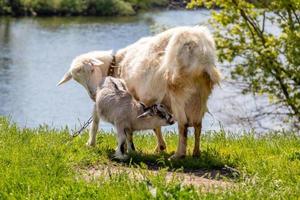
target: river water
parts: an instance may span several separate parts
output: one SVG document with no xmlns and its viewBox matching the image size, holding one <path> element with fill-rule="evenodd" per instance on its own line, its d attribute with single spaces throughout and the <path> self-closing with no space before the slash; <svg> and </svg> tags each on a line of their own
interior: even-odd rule
<svg viewBox="0 0 300 200">
<path fill-rule="evenodd" d="M 80 85 L 72 81 L 60 87 L 56 87 L 57 83 L 68 69 L 73 58 L 78 55 L 93 50 L 116 50 L 132 43 L 144 36 L 151 35 L 163 28 L 186 25 L 206 24 L 210 14 L 206 9 L 196 11 L 160 11 L 143 13 L 133 17 L 84 17 L 10 18 L 4 17 L 0 18 L 0 115 L 8 116 L 21 127 L 37 127 L 44 124 L 58 128 L 68 126 L 73 128 L 89 118 L 93 105 L 86 92 Z M 216 130 L 223 128 L 228 130 L 247 129 L 252 128 L 247 124 L 242 124 L 232 119 L 255 106 L 252 96 L 231 96 L 232 92 L 238 90 L 232 85 L 224 83 L 215 90 L 209 101 L 210 114 L 205 115 L 203 129 L 208 130 Z M 107 131 L 112 129 L 112 126 L 106 123 L 101 123 L 101 128 Z M 228 74 L 227 68 L 222 68 L 223 73 Z M 172 126 L 168 130 L 176 128 Z"/>
</svg>

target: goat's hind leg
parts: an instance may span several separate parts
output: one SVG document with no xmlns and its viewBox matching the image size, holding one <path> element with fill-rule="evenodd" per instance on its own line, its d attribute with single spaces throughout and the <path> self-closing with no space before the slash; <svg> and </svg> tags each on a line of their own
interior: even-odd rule
<svg viewBox="0 0 300 200">
<path fill-rule="evenodd" d="M 202 122 L 199 122 L 201 123 L 194 124 L 194 132 L 195 140 L 193 152 L 193 157 L 199 157 L 200 155 L 200 139 L 202 126 Z"/>
<path fill-rule="evenodd" d="M 95 146 L 96 142 L 96 136 L 99 124 L 99 118 L 97 112 L 96 106 L 94 106 L 92 115 L 93 119 L 91 127 L 89 131 L 89 138 L 86 144 L 88 146 Z"/>
<path fill-rule="evenodd" d="M 117 135 L 118 145 L 116 151 L 114 155 L 114 158 L 121 160 L 124 160 L 128 158 L 129 157 L 125 154 L 126 152 L 126 146 L 125 148 L 126 142 L 126 133 L 124 129 L 125 128 L 121 128 L 117 127 Z"/>
<path fill-rule="evenodd" d="M 136 151 L 135 150 L 135 147 L 133 142 L 133 138 L 132 135 L 133 137 L 133 132 L 131 131 L 125 130 L 126 134 L 127 142 L 127 149 L 129 153 L 132 152 Z"/>
</svg>

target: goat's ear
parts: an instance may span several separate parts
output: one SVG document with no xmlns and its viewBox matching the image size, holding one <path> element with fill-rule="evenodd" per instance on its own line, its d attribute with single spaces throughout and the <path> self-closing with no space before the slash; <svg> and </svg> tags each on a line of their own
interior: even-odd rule
<svg viewBox="0 0 300 200">
<path fill-rule="evenodd" d="M 67 72 L 62 79 L 58 82 L 57 86 L 58 86 L 70 80 L 71 78 L 72 80 L 72 76 L 70 72 Z"/>
<path fill-rule="evenodd" d="M 148 116 L 152 116 L 153 115 L 151 110 L 148 110 L 146 111 L 137 117 L 138 118 L 143 118 Z"/>
<path fill-rule="evenodd" d="M 95 58 L 91 58 L 90 61 L 91 65 L 94 66 L 99 66 L 103 64 L 104 64 L 103 61 L 100 60 Z"/>
</svg>

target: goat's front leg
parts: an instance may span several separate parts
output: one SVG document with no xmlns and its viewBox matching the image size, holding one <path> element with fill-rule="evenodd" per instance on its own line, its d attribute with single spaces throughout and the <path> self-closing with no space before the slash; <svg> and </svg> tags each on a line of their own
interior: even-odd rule
<svg viewBox="0 0 300 200">
<path fill-rule="evenodd" d="M 162 127 L 158 127 L 154 129 L 155 135 L 156 133 L 157 141 L 157 145 L 155 149 L 155 152 L 164 152 L 162 151 L 166 150 L 166 144 L 162 135 L 161 128 Z"/>
<path fill-rule="evenodd" d="M 128 156 L 125 153 L 126 137 L 126 133 L 124 129 L 125 128 L 117 127 L 117 135 L 118 145 L 116 151 L 114 155 L 114 158 L 121 160 L 127 159 Z"/>
<path fill-rule="evenodd" d="M 179 102 L 177 101 L 181 98 L 173 98 L 171 99 L 172 111 L 174 115 L 177 120 L 178 124 L 179 136 L 178 144 L 176 153 L 169 159 L 174 159 L 183 158 L 186 156 L 187 140 L 187 135 L 188 121 L 185 113 L 184 106 L 181 106 L 185 104 L 183 102 Z"/>
<path fill-rule="evenodd" d="M 200 123 L 194 124 L 194 132 L 195 140 L 193 152 L 193 157 L 197 157 L 200 156 L 200 140 L 202 125 L 202 120 Z"/>
<path fill-rule="evenodd" d="M 95 146 L 96 142 L 96 136 L 98 128 L 99 122 L 99 118 L 97 112 L 96 106 L 94 106 L 92 115 L 93 119 L 91 127 L 89 131 L 89 138 L 86 144 L 88 146 Z"/>
<path fill-rule="evenodd" d="M 179 135 L 179 139 L 176 153 L 172 156 L 171 155 L 170 159 L 180 159 L 185 157 L 186 155 L 187 141 L 187 137 L 188 129 L 187 131 L 188 126 L 189 125 L 185 124 L 178 123 Z"/>
</svg>

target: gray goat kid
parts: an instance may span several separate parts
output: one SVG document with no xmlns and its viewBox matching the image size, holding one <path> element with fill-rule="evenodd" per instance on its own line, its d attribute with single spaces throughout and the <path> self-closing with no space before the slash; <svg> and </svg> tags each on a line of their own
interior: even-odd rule
<svg viewBox="0 0 300 200">
<path fill-rule="evenodd" d="M 160 104 L 156 104 L 150 107 L 146 107 L 141 103 L 135 100 L 128 91 L 124 83 L 121 79 L 110 77 L 105 77 L 101 82 L 97 88 L 95 96 L 95 106 L 93 112 L 93 120 L 92 127 L 90 130 L 90 138 L 94 141 L 89 141 L 94 144 L 100 118 L 112 124 L 116 127 L 117 133 L 118 145 L 114 157 L 118 159 L 126 159 L 126 155 L 125 144 L 127 139 L 127 151 L 134 151 L 135 149 L 132 139 L 132 135 L 133 131 L 139 130 L 152 129 L 156 127 L 173 124 L 174 122 L 173 116 L 169 113 L 164 105 Z"/>
</svg>

